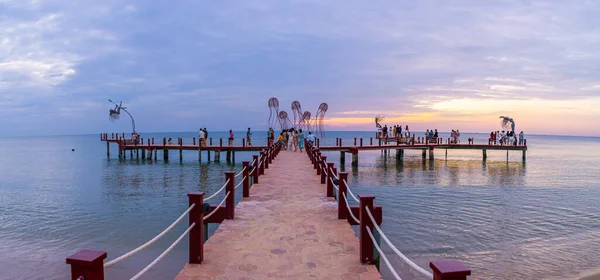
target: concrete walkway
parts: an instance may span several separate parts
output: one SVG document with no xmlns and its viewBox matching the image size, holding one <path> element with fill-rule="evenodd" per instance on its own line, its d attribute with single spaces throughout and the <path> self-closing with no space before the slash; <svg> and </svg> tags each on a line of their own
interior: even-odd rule
<svg viewBox="0 0 600 280">
<path fill-rule="evenodd" d="M 358 239 L 347 221 L 337 219 L 337 203 L 327 198 L 325 185 L 320 185 L 320 180 L 305 153 L 282 151 L 259 179 L 260 183 L 251 188 L 249 198 L 245 198 L 236 206 L 235 220 L 225 220 L 213 236 L 205 243 L 204 260 L 202 264 L 187 264 L 175 280 L 200 279 L 341 279 L 347 280 L 358 279 L 381 279 L 381 275 L 373 265 L 361 265 L 359 261 L 359 246 Z"/>
</svg>

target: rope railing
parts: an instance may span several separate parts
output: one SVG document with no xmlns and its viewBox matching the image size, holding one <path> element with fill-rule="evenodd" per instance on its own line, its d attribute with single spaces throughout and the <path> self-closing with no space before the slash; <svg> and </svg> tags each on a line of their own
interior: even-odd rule
<svg viewBox="0 0 600 280">
<path fill-rule="evenodd" d="M 239 188 L 244 182 L 247 178 L 247 176 L 243 176 L 245 177 L 233 188 L 235 189 Z"/>
<path fill-rule="evenodd" d="M 107 268 L 124 260 L 153 244 L 155 242 L 162 237 L 174 227 L 196 206 L 193 203 L 187 210 L 168 227 L 156 236 L 147 242 L 133 250 L 119 257 L 108 262 L 104 263 L 104 268 Z"/>
<path fill-rule="evenodd" d="M 246 169 L 246 167 L 244 167 L 239 173 L 234 176 L 236 178 L 243 174 L 243 173 Z"/>
<path fill-rule="evenodd" d="M 195 223 L 192 223 L 184 232 L 180 237 L 175 240 L 166 250 L 147 266 L 141 271 L 130 279 L 131 280 L 137 280 L 157 263 L 173 249 L 189 232 L 195 225 Z"/>
<path fill-rule="evenodd" d="M 366 211 L 374 226 L 380 234 L 380 235 L 383 239 L 394 252 L 395 253 L 414 269 L 416 270 L 425 276 L 430 277 L 428 278 L 433 278 L 433 274 L 426 270 L 422 268 L 413 262 L 407 257 L 398 250 L 388 238 L 385 234 L 377 224 L 375 219 L 372 214 L 368 207 L 367 209 L 366 207 Z M 390 269 L 392 270 L 391 266 Z"/>
<path fill-rule="evenodd" d="M 359 201 L 356 197 L 352 192 L 349 187 L 346 188 L 347 191 L 353 199 L 357 202 L 359 202 Z M 347 187 L 348 185 L 346 179 L 345 181 L 344 179 L 344 183 Z"/>
<path fill-rule="evenodd" d="M 367 225 L 367 232 L 372 241 L 373 245 L 375 248 L 379 253 L 379 254 L 384 261 L 391 272 L 395 278 L 395 279 L 400 280 L 402 280 L 398 274 L 396 272 L 389 261 L 386 256 L 382 251 L 374 237 L 372 233 L 371 234 L 371 230 Z"/>
<path fill-rule="evenodd" d="M 225 183 L 218 191 L 214 193 L 210 196 L 208 198 L 204 199 L 205 202 L 210 200 L 217 196 L 217 195 L 225 189 L 228 184 L 229 184 L 230 180 L 228 179 Z"/>
<path fill-rule="evenodd" d="M 345 205 L 346 205 L 348 212 L 348 213 L 351 217 L 356 223 L 360 224 L 360 220 L 358 219 L 354 216 L 350 207 L 345 193 L 342 193 L 343 196 L 345 201 L 346 201 Z"/>
<path fill-rule="evenodd" d="M 203 219 L 205 220 L 209 218 L 215 213 L 218 211 L 218 210 L 225 202 L 230 193 L 231 192 L 227 192 L 227 193 L 219 205 L 211 212 L 207 215 L 205 215 Z"/>
<path fill-rule="evenodd" d="M 339 177 L 336 175 L 334 170 L 332 169 L 334 168 L 330 168 L 332 174 L 334 178 L 339 180 Z"/>
<path fill-rule="evenodd" d="M 330 180 L 332 185 L 335 189 L 339 191 L 339 189 L 333 180 L 334 179 L 330 177 L 329 180 Z"/>
</svg>

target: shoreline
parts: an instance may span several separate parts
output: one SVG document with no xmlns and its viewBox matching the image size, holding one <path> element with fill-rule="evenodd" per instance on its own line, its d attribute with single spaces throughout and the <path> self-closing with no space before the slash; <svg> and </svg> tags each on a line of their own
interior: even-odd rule
<svg viewBox="0 0 600 280">
<path fill-rule="evenodd" d="M 584 271 L 576 278 L 573 279 L 576 280 L 600 280 L 600 266 L 599 268 L 589 269 L 591 270 Z"/>
</svg>

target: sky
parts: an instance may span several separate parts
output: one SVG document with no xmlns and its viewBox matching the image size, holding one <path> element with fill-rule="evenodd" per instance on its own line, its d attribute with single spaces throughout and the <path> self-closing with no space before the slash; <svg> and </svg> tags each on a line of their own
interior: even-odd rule
<svg viewBox="0 0 600 280">
<path fill-rule="evenodd" d="M 297 100 L 314 115 L 322 101 L 329 105 L 325 117 L 325 130 L 375 130 L 374 116 L 382 115 L 388 125 L 409 125 L 412 131 L 459 129 L 464 132 L 487 132 L 500 129 L 500 115 L 513 117 L 517 130 L 533 134 L 578 135 L 600 136 L 600 16 L 600 2 L 589 0 L 534 1 L 526 0 L 420 0 L 368 1 L 342 0 L 288 1 L 278 0 L 234 1 L 22 0 L 0 0 L 0 136 L 57 135 L 132 131 L 126 116 L 114 122 L 109 121 L 110 99 L 123 102 L 136 121 L 136 130 L 140 132 L 196 131 L 200 127 L 216 130 L 268 129 L 268 98 L 279 98 L 280 108 L 291 114 L 291 102 Z"/>
</svg>

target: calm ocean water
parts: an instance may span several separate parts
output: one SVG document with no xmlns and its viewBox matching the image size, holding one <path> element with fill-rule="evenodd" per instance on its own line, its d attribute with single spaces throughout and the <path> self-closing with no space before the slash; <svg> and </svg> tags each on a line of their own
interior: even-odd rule
<svg viewBox="0 0 600 280">
<path fill-rule="evenodd" d="M 349 184 L 355 193 L 376 194 L 376 202 L 384 208 L 383 229 L 400 250 L 420 265 L 427 267 L 430 260 L 448 258 L 461 260 L 474 271 L 471 279 L 563 279 L 577 276 L 581 271 L 600 267 L 600 138 L 544 136 L 527 136 L 529 148 L 526 162 L 521 162 L 521 152 L 510 153 L 508 162 L 504 151 L 488 151 L 488 161 L 483 163 L 480 151 L 449 151 L 445 160 L 443 150 L 436 150 L 436 161 L 423 162 L 419 151 L 407 151 L 403 163 L 396 162 L 394 149 L 388 158 L 378 151 L 359 153 L 359 168 L 351 168 L 348 155 L 345 168 L 349 173 Z M 222 185 L 225 171 L 241 169 L 241 160 L 250 160 L 252 153 L 236 153 L 236 163 L 227 164 L 223 154 L 221 163 L 208 162 L 204 153 L 202 163 L 198 163 L 196 152 L 186 151 L 181 163 L 176 152 L 171 152 L 171 162 L 164 163 L 160 154 L 157 162 L 116 158 L 116 146 L 111 146 L 111 158 L 106 157 L 105 144 L 100 142 L 98 135 L 18 138 L 0 138 L 0 275 L 0 279 L 68 279 L 69 271 L 65 258 L 81 249 L 104 250 L 113 259 L 145 242 L 160 232 L 187 208 L 186 192 L 197 191 L 213 192 Z M 106 271 L 107 279 L 128 279 L 148 264 L 187 228 L 184 222 L 154 245 Z M 145 279 L 168 279 L 174 277 L 187 261 L 187 242 L 182 242 L 164 259 L 145 275 Z M 413 272 L 384 245 L 384 249 L 405 279 L 423 279 Z M 365 144 L 373 132 L 328 132 L 324 142 L 335 142 L 335 137 L 365 137 Z M 141 134 L 143 138 L 182 137 L 189 143 L 196 133 Z M 476 137 L 476 143 L 486 143 L 487 134 L 463 134 L 463 138 Z M 254 132 L 254 144 L 264 142 L 264 132 Z M 339 166 L 339 151 L 327 154 Z M 227 137 L 225 133 L 211 132 L 210 137 Z M 383 268 L 382 273 L 389 276 L 387 269 Z"/>
</svg>

